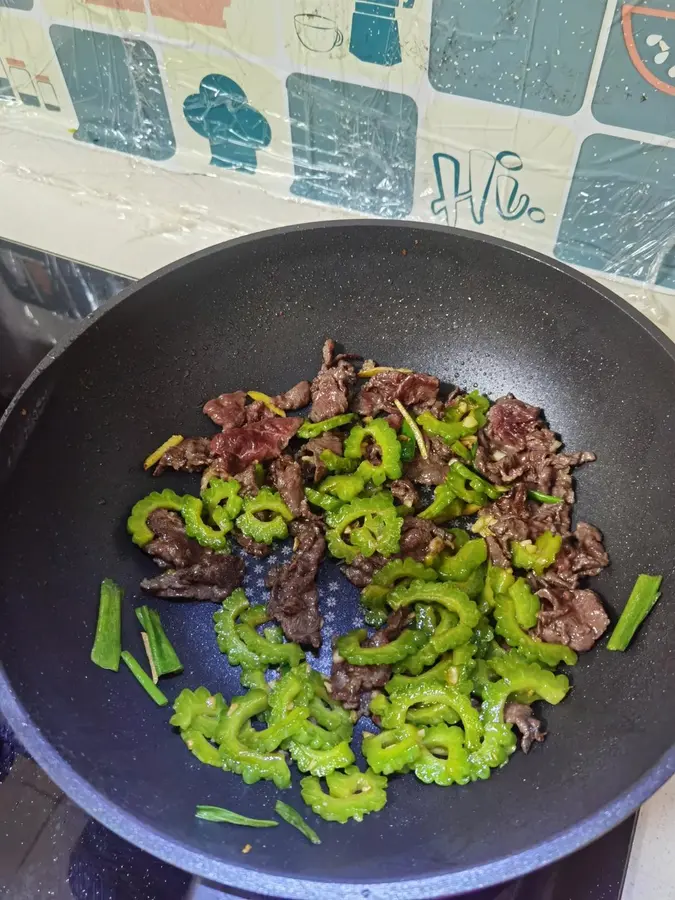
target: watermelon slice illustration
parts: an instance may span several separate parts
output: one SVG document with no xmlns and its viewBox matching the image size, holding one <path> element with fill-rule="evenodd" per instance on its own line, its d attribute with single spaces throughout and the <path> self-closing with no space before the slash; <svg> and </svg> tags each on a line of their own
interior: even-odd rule
<svg viewBox="0 0 675 900">
<path fill-rule="evenodd" d="M 621 13 L 621 21 L 624 40 L 631 60 L 637 71 L 651 86 L 664 93 L 675 96 L 675 10 L 664 10 L 640 5 L 624 4 Z"/>
</svg>

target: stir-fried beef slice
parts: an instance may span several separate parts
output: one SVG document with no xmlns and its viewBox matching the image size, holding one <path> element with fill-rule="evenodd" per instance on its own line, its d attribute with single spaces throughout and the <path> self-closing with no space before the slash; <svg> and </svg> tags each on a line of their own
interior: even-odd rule
<svg viewBox="0 0 675 900">
<path fill-rule="evenodd" d="M 544 532 L 549 531 L 563 536 L 569 533 L 571 526 L 571 504 L 563 502 L 558 504 L 547 504 L 529 503 L 529 510 L 530 515 L 528 525 L 530 539 L 534 540 Z"/>
<path fill-rule="evenodd" d="M 290 562 L 268 572 L 267 582 L 271 592 L 268 608 L 269 615 L 280 624 L 288 640 L 317 648 L 321 645 L 321 627 L 323 623 L 318 607 L 318 593 L 315 581 L 318 570 L 325 551 L 325 538 L 317 521 L 300 519 L 291 523 L 290 529 L 295 538 L 295 551 Z"/>
<path fill-rule="evenodd" d="M 521 737 L 521 750 L 527 754 L 534 742 L 544 742 L 547 733 L 542 730 L 541 723 L 533 714 L 531 706 L 509 700 L 504 707 L 504 721 L 517 727 Z"/>
<path fill-rule="evenodd" d="M 417 414 L 434 406 L 437 401 L 440 383 L 438 378 L 422 373 L 413 372 L 406 375 L 398 389 L 396 397 L 406 408 L 410 408 Z"/>
<path fill-rule="evenodd" d="M 200 488 L 201 491 L 205 490 L 212 478 L 220 478 L 224 480 L 233 478 L 240 483 L 240 496 L 245 497 L 256 496 L 258 492 L 259 488 L 256 477 L 255 464 L 251 464 L 241 471 L 231 475 L 226 457 L 212 457 L 211 464 L 203 473 Z"/>
<path fill-rule="evenodd" d="M 240 496 L 244 497 L 253 497 L 257 495 L 259 488 L 256 476 L 255 464 L 250 464 L 244 469 L 233 476 L 235 480 L 239 482 L 240 486 Z"/>
<path fill-rule="evenodd" d="M 538 615 L 538 623 L 533 633 L 540 639 L 547 642 L 565 644 L 579 652 L 589 651 L 609 626 L 609 618 L 598 595 L 593 590 L 581 589 L 570 590 L 546 586 L 536 592 L 543 602 Z"/>
<path fill-rule="evenodd" d="M 168 571 L 154 578 L 142 580 L 141 588 L 157 596 L 166 598 L 205 600 L 220 602 L 228 597 L 234 589 L 240 586 L 243 580 L 245 566 L 243 560 L 236 556 L 215 553 L 207 550 L 203 553 L 200 561 L 185 568 Z"/>
<path fill-rule="evenodd" d="M 334 341 L 328 339 L 323 346 L 323 365 L 311 384 L 311 391 L 312 407 L 309 417 L 312 422 L 317 422 L 347 412 L 349 405 L 350 392 L 356 381 L 356 374 L 354 368 L 346 359 L 338 357 L 334 358 Z"/>
<path fill-rule="evenodd" d="M 403 608 L 394 611 L 390 614 L 384 626 L 373 634 L 369 639 L 364 642 L 364 646 L 369 647 L 378 647 L 390 643 L 399 637 L 403 631 L 412 619 L 412 612 L 407 608 Z"/>
<path fill-rule="evenodd" d="M 307 503 L 304 493 L 303 475 L 300 465 L 287 455 L 283 455 L 277 459 L 273 461 L 270 467 L 270 474 L 274 485 L 294 517 L 312 518 L 312 514 Z"/>
<path fill-rule="evenodd" d="M 253 463 L 278 457 L 301 425 L 303 420 L 297 417 L 279 417 L 275 416 L 243 427 L 232 427 L 214 436 L 211 441 L 211 454 L 222 458 L 231 474 L 236 475 Z"/>
<path fill-rule="evenodd" d="M 451 449 L 439 436 L 427 436 L 425 440 L 428 456 L 426 460 L 418 454 L 405 467 L 405 477 L 419 484 L 436 486 L 444 483 L 449 471 L 449 463 L 453 456 Z"/>
<path fill-rule="evenodd" d="M 518 484 L 514 489 L 491 504 L 484 511 L 484 515 L 490 523 L 490 529 L 492 536 L 488 538 L 488 548 L 492 564 L 504 567 L 510 565 L 510 549 L 511 541 L 524 541 L 530 538 L 529 523 L 531 512 L 531 505 L 528 499 L 527 487 L 523 484 Z"/>
<path fill-rule="evenodd" d="M 327 473 L 327 469 L 320 457 L 323 450 L 329 450 L 336 454 L 341 456 L 343 451 L 343 439 L 337 432 L 326 432 L 318 437 L 308 440 L 299 451 L 296 456 L 302 467 L 303 473 L 307 479 L 317 483 L 323 480 Z"/>
<path fill-rule="evenodd" d="M 338 656 L 334 656 L 330 682 L 330 692 L 332 697 L 340 702 L 346 709 L 359 709 L 362 697 L 374 690 L 384 687 L 391 677 L 391 665 L 356 666 L 349 664 Z M 389 643 L 399 636 L 411 619 L 410 610 L 402 609 L 392 613 L 384 626 L 363 643 L 363 647 L 378 647 Z"/>
<path fill-rule="evenodd" d="M 254 401 L 245 407 L 245 424 L 251 424 L 259 422 L 262 420 L 272 418 L 276 415 L 266 404 L 258 400 L 259 401 Z"/>
<path fill-rule="evenodd" d="M 393 401 L 397 400 L 407 408 L 411 408 L 416 414 L 432 407 L 437 401 L 440 380 L 432 376 L 421 373 L 406 373 L 395 371 L 379 372 L 371 377 L 361 390 L 356 401 L 356 409 L 359 414 L 365 416 L 374 416 L 382 412 L 397 418 L 400 428 L 400 414 Z"/>
<path fill-rule="evenodd" d="M 421 562 L 429 555 L 439 552 L 446 547 L 451 547 L 453 543 L 452 536 L 444 529 L 430 521 L 413 516 L 408 516 L 404 518 L 401 535 L 399 556 L 403 558 L 408 557 Z"/>
<path fill-rule="evenodd" d="M 219 478 L 226 480 L 231 477 L 225 460 L 217 457 L 211 457 L 210 464 L 203 472 L 200 484 L 200 491 L 204 491 L 208 486 L 212 478 Z"/>
<path fill-rule="evenodd" d="M 245 402 L 247 394 L 243 391 L 238 391 L 228 394 L 223 394 L 207 402 L 203 408 L 203 412 L 216 424 L 222 426 L 223 430 L 234 427 L 242 427 L 246 422 Z"/>
<path fill-rule="evenodd" d="M 574 492 L 570 470 L 575 466 L 595 460 L 595 454 L 584 452 L 570 454 L 558 453 L 561 443 L 553 432 L 546 427 L 539 408 L 523 402 L 508 394 L 492 406 L 487 415 L 487 425 L 478 433 L 479 443 L 475 462 L 476 468 L 492 481 L 499 484 L 509 484 L 515 481 L 522 481 L 531 489 L 561 497 L 567 503 L 574 503 Z"/>
<path fill-rule="evenodd" d="M 565 537 L 560 551 L 553 565 L 542 575 L 542 580 L 548 585 L 571 589 L 576 588 L 582 578 L 598 575 L 602 569 L 609 564 L 609 557 L 605 550 L 601 533 L 597 528 L 581 521 L 576 527 L 575 531 Z"/>
<path fill-rule="evenodd" d="M 330 692 L 332 697 L 339 702 L 347 709 L 359 709 L 362 694 L 367 694 L 374 690 L 384 687 L 391 677 L 391 665 L 353 666 L 342 660 L 333 664 L 330 681 Z"/>
<path fill-rule="evenodd" d="M 519 482 L 514 489 L 486 508 L 484 515 L 489 522 L 491 536 L 487 539 L 491 562 L 495 565 L 510 566 L 511 541 L 536 540 L 545 530 L 563 535 L 563 544 L 554 564 L 544 573 L 543 580 L 544 584 L 576 589 L 582 578 L 596 575 L 610 562 L 602 542 L 602 535 L 596 528 L 586 523 L 579 523 L 574 532 L 570 532 L 571 506 L 565 502 L 558 504 L 539 504 L 528 500 L 528 490 L 525 484 Z"/>
<path fill-rule="evenodd" d="M 363 588 L 370 584 L 375 573 L 385 565 L 388 560 L 378 552 L 369 557 L 358 555 L 351 564 L 343 567 L 342 570 L 345 575 L 352 584 L 359 588 Z"/>
<path fill-rule="evenodd" d="M 362 444 L 363 457 L 369 462 L 376 466 L 380 465 L 382 460 L 381 448 L 378 443 L 367 437 L 366 439 Z"/>
<path fill-rule="evenodd" d="M 153 539 L 142 548 L 162 568 L 168 567 L 177 569 L 190 566 L 200 561 L 205 551 L 198 542 L 188 537 L 185 532 L 184 522 L 178 513 L 164 509 L 156 509 L 148 516 L 147 523 L 154 535 Z"/>
<path fill-rule="evenodd" d="M 491 561 L 494 565 L 505 566 L 510 565 L 510 551 L 511 541 L 536 540 L 545 530 L 566 536 L 569 532 L 570 526 L 571 506 L 565 502 L 558 504 L 540 504 L 528 500 L 528 487 L 523 483 L 519 483 L 510 491 L 485 509 L 483 515 L 489 520 L 492 537 L 487 538 Z"/>
<path fill-rule="evenodd" d="M 502 549 L 502 545 L 498 539 L 487 535 L 486 540 L 489 558 L 491 565 L 503 568 L 508 568 L 511 564 L 510 555 Z"/>
<path fill-rule="evenodd" d="M 391 482 L 389 486 L 392 496 L 402 504 L 410 507 L 414 509 L 419 503 L 419 494 L 410 480 L 406 479 L 399 479 Z"/>
<path fill-rule="evenodd" d="M 311 387 L 309 381 L 301 381 L 285 392 L 274 397 L 274 405 L 285 411 L 301 409 L 309 404 L 311 400 Z"/>
<path fill-rule="evenodd" d="M 240 533 L 236 533 L 235 538 L 238 544 L 250 555 L 260 558 L 269 555 L 273 549 L 272 545 L 270 545 L 256 541 Z"/>
<path fill-rule="evenodd" d="M 545 530 L 563 535 L 562 547 L 553 565 L 540 578 L 530 577 L 531 584 L 542 600 L 535 632 L 540 639 L 549 642 L 566 644 L 578 651 L 589 650 L 607 628 L 609 620 L 599 597 L 593 591 L 581 589 L 579 585 L 583 578 L 597 575 L 610 562 L 602 542 L 602 535 L 594 526 L 580 522 L 574 531 L 570 533 L 570 506 L 566 503 L 554 505 L 537 504 L 528 500 L 526 484 L 520 483 L 510 492 L 491 505 L 485 513 L 490 519 L 491 536 L 486 539 L 491 562 L 495 565 L 506 567 L 510 565 L 510 541 L 535 540 Z"/>
<path fill-rule="evenodd" d="M 168 468 L 178 471 L 195 472 L 202 470 L 211 463 L 210 446 L 210 438 L 204 437 L 196 437 L 194 438 L 186 438 L 179 444 L 165 451 L 154 469 L 153 475 L 158 476 Z"/>
<path fill-rule="evenodd" d="M 405 373 L 393 371 L 377 373 L 371 377 L 361 389 L 355 402 L 356 411 L 363 416 L 375 416 L 381 412 L 399 413 L 393 401 L 397 398 L 398 388 L 405 377 Z"/>
<path fill-rule="evenodd" d="M 573 504 L 575 497 L 571 472 L 572 468 L 585 463 L 595 461 L 596 457 L 592 452 L 584 451 L 570 454 L 560 453 L 553 455 L 543 455 L 539 459 L 535 454 L 531 454 L 531 460 L 529 468 L 525 470 L 525 479 L 532 489 L 563 498 L 566 503 Z"/>
</svg>

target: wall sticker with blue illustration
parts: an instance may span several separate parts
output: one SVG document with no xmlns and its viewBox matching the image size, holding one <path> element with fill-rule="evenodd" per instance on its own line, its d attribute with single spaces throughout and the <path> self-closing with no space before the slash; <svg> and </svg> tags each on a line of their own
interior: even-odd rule
<svg viewBox="0 0 675 900">
<path fill-rule="evenodd" d="M 362 61 L 389 67 L 402 62 L 399 28 L 396 16 L 396 11 L 400 0 L 356 0 L 351 26 L 350 53 Z M 403 0 L 402 8 L 412 8 L 416 0 Z"/>
<path fill-rule="evenodd" d="M 380 216 L 396 218 L 408 215 L 412 210 L 417 136 L 417 106 L 412 98 L 403 94 L 296 73 L 287 78 L 287 87 L 295 172 L 295 179 L 291 189 L 294 194 L 317 201 Z"/>
<path fill-rule="evenodd" d="M 0 8 L 4 7 L 8 8 L 24 10 L 32 10 L 34 5 L 34 0 L 0 0 Z"/>
<path fill-rule="evenodd" d="M 606 0 L 463 0 L 434 0 L 431 24 L 429 76 L 432 87 L 443 92 L 560 115 L 571 115 L 581 108 L 605 10 Z"/>
<path fill-rule="evenodd" d="M 143 41 L 59 25 L 51 25 L 50 35 L 79 123 L 74 139 L 110 149 L 158 160 L 170 158 L 175 152 L 175 140 L 156 57 L 152 48 Z"/>
<path fill-rule="evenodd" d="M 600 122 L 661 135 L 675 135 L 675 0 L 650 0 L 649 5 L 620 3 L 613 21 L 592 105 L 593 116 Z"/>
<path fill-rule="evenodd" d="M 188 123 L 196 132 L 209 141 L 212 155 L 210 164 L 251 173 L 255 172 L 257 165 L 257 150 L 269 145 L 271 138 L 271 129 L 265 117 L 250 105 L 245 92 L 235 81 L 221 74 L 209 74 L 202 79 L 198 92 L 187 97 L 183 105 L 184 114 Z"/>
<path fill-rule="evenodd" d="M 675 148 L 662 147 L 602 134 L 595 134 L 584 140 L 571 186 L 555 249 L 555 256 L 570 263 L 611 274 L 654 283 L 675 289 L 675 230 Z"/>
</svg>

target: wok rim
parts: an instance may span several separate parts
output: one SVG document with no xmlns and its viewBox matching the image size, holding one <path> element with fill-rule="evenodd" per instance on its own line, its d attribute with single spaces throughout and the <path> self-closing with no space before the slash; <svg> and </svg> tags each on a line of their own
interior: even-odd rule
<svg viewBox="0 0 675 900">
<path fill-rule="evenodd" d="M 334 882 L 272 875 L 250 867 L 229 864 L 174 841 L 106 797 L 73 769 L 43 735 L 24 708 L 0 661 L 0 710 L 24 748 L 63 792 L 85 812 L 125 840 L 165 862 L 224 887 L 292 900 L 317 900 L 332 891 L 337 897 L 363 897 L 372 900 L 409 900 L 456 895 L 493 886 L 535 871 L 589 844 L 621 823 L 675 774 L 675 744 L 631 787 L 584 819 L 551 838 L 528 849 L 453 873 L 391 882 Z M 49 351 L 26 379 L 0 419 L 0 434 L 29 388 L 99 318 L 152 283 L 196 261 L 244 245 L 299 232 L 371 227 L 405 231 L 436 232 L 489 244 L 536 261 L 572 278 L 626 315 L 634 327 L 645 330 L 675 364 L 675 343 L 657 326 L 624 299 L 584 273 L 539 252 L 490 235 L 440 225 L 403 220 L 389 221 L 363 218 L 304 223 L 257 232 L 218 243 L 173 262 L 132 283 L 76 325 L 68 336 Z"/>
</svg>

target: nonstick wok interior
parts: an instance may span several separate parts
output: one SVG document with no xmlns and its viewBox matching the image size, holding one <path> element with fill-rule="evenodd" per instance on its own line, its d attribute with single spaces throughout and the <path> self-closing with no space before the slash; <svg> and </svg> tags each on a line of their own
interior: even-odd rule
<svg viewBox="0 0 675 900">
<path fill-rule="evenodd" d="M 40 374 L 15 405 L 0 435 L 0 457 L 5 475 L 20 455 L 0 500 L 3 524 L 0 546 L 0 658 L 4 667 L 3 709 L 39 762 L 86 808 L 124 836 L 184 868 L 263 894 L 325 897 L 323 888 L 279 879 L 338 882 L 344 895 L 380 896 L 378 884 L 350 889 L 348 883 L 396 882 L 396 897 L 447 895 L 516 875 L 574 849 L 621 820 L 672 772 L 675 723 L 670 702 L 675 666 L 670 630 L 675 623 L 673 592 L 675 366 L 672 345 L 600 288 L 497 242 L 443 229 L 377 222 L 308 227 L 237 241 L 203 253 L 143 282 L 92 324 Z M 445 789 L 422 785 L 412 776 L 391 779 L 386 810 L 348 826 L 317 824 L 324 842 L 315 848 L 289 827 L 254 833 L 195 820 L 196 803 L 219 804 L 256 817 L 269 813 L 279 792 L 267 783 L 247 788 L 239 778 L 196 763 L 167 724 L 169 712 L 155 707 L 126 670 L 112 675 L 89 661 L 100 580 L 111 577 L 125 586 L 124 644 L 143 659 L 132 600 L 142 601 L 138 582 L 155 568 L 129 541 L 123 526 L 131 504 L 153 489 L 194 490 L 199 476 L 169 475 L 155 481 L 139 466 L 144 456 L 170 434 L 209 434 L 214 429 L 201 412 L 202 402 L 221 391 L 255 388 L 273 394 L 316 372 L 324 337 L 383 363 L 409 366 L 495 398 L 509 391 L 542 407 L 570 449 L 593 449 L 599 461 L 578 471 L 576 516 L 603 530 L 612 565 L 596 583 L 612 614 L 621 609 L 639 572 L 664 573 L 664 596 L 626 654 L 607 652 L 602 644 L 572 670 L 573 691 L 561 707 L 544 709 L 550 737 L 526 757 L 520 752 L 487 782 Z M 229 698 L 241 691 L 237 675 L 217 649 L 212 626 L 213 604 L 154 601 L 185 665 L 185 675 L 165 683 L 168 695 L 203 684 Z M 333 634 L 351 627 L 358 596 L 345 585 Z M 302 809 L 296 777 L 282 798 Z"/>
</svg>

